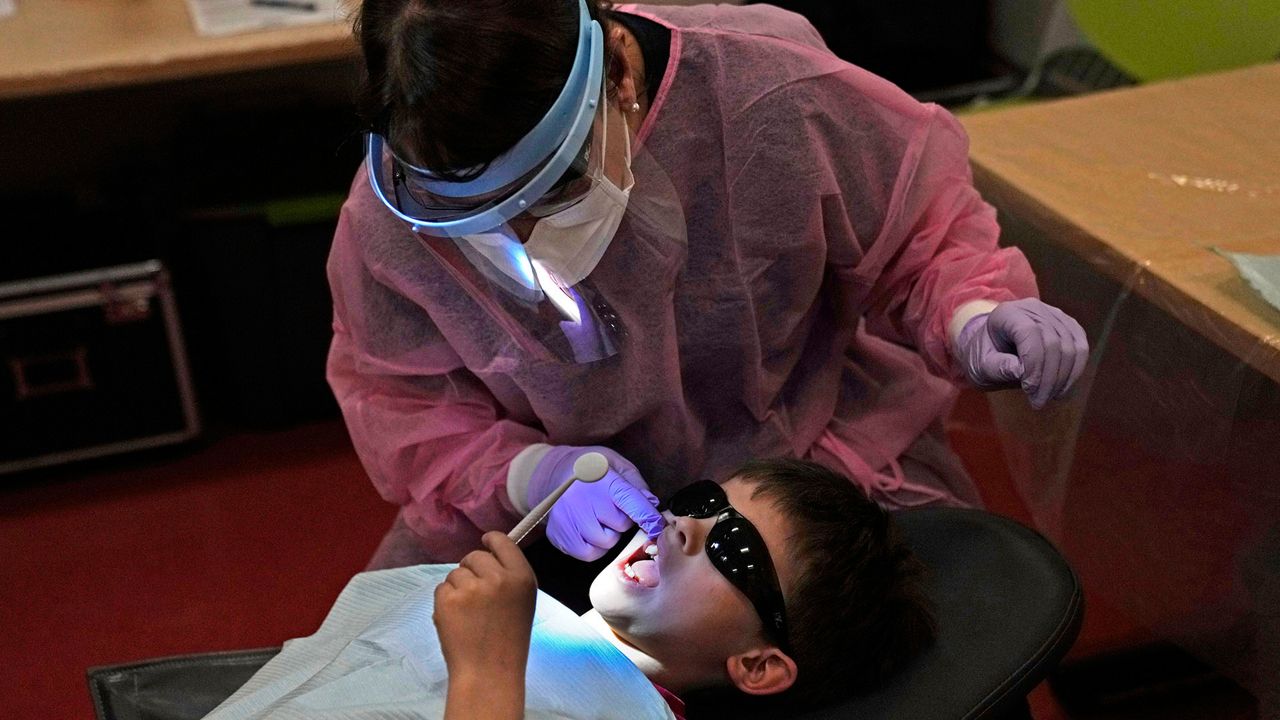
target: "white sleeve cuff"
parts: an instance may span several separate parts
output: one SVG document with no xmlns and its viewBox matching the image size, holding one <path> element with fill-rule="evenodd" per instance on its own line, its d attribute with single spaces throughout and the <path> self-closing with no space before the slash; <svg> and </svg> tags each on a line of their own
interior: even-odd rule
<svg viewBox="0 0 1280 720">
<path fill-rule="evenodd" d="M 509 498 L 512 504 L 521 515 L 527 514 L 531 508 L 527 500 L 528 488 L 533 472 L 538 464 L 553 446 L 543 443 L 537 443 L 527 447 L 515 456 L 509 464 L 506 486 Z"/>
<path fill-rule="evenodd" d="M 960 333 L 970 320 L 979 315 L 992 312 L 999 303 L 989 300 L 973 300 L 962 305 L 956 309 L 948 326 L 948 335 L 953 351 L 957 346 Z"/>
</svg>

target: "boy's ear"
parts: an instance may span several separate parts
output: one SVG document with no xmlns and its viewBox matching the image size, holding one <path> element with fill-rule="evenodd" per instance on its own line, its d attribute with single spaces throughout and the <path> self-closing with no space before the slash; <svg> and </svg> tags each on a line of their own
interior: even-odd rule
<svg viewBox="0 0 1280 720">
<path fill-rule="evenodd" d="M 733 684 L 742 692 L 753 695 L 769 695 L 783 692 L 793 685 L 797 676 L 797 666 L 792 658 L 775 646 L 766 645 L 729 657 L 726 662 L 728 674 Z"/>
</svg>

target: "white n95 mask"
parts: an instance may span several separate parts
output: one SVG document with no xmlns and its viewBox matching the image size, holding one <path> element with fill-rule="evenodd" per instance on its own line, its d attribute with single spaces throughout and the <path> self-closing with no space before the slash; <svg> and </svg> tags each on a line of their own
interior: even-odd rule
<svg viewBox="0 0 1280 720">
<path fill-rule="evenodd" d="M 586 196 L 566 209 L 540 218 L 535 225 L 525 246 L 528 256 L 554 273 L 565 285 L 573 286 L 585 279 L 596 267 L 614 237 L 625 213 L 634 179 L 631 169 L 630 139 L 624 120 L 620 119 L 623 126 L 620 132 L 625 143 L 622 170 L 623 187 L 619 187 L 603 172 Z M 601 124 L 605 135 L 602 146 L 608 148 L 608 117 Z"/>
<path fill-rule="evenodd" d="M 512 338 L 515 357 L 589 363 L 615 355 L 626 332 L 608 300 L 588 279 L 611 243 L 627 210 L 630 192 L 634 184 L 630 140 L 624 120 L 614 107 L 598 107 L 594 131 L 579 154 L 584 170 L 528 208 L 526 217 L 533 221 L 525 243 L 509 222 L 484 232 L 452 237 L 452 242 L 433 242 L 424 237 L 423 247 L 437 257 L 486 313 Z M 621 154 L 614 148 L 610 157 L 608 140 L 623 139 Z"/>
</svg>

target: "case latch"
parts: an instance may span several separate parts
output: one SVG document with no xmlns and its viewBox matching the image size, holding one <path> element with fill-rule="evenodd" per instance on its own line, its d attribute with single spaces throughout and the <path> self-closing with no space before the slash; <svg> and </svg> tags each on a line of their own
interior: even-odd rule
<svg viewBox="0 0 1280 720">
<path fill-rule="evenodd" d="M 141 295 L 123 292 L 119 287 L 111 283 L 103 283 L 98 287 L 105 300 L 104 305 L 104 313 L 106 321 L 110 324 L 116 325 L 137 322 L 148 319 L 151 314 L 151 296 L 147 294 Z"/>
</svg>

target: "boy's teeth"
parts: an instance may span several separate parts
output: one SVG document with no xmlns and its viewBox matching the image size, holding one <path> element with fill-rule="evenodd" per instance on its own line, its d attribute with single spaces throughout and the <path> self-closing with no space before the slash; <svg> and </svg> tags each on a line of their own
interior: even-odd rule
<svg viewBox="0 0 1280 720">
<path fill-rule="evenodd" d="M 624 569 L 624 571 L 628 577 L 636 578 L 635 572 L 631 566 L 627 565 Z"/>
<path fill-rule="evenodd" d="M 658 549 L 655 543 L 654 545 L 650 545 L 645 548 L 645 553 L 650 556 L 656 556 L 658 553 Z"/>
</svg>

